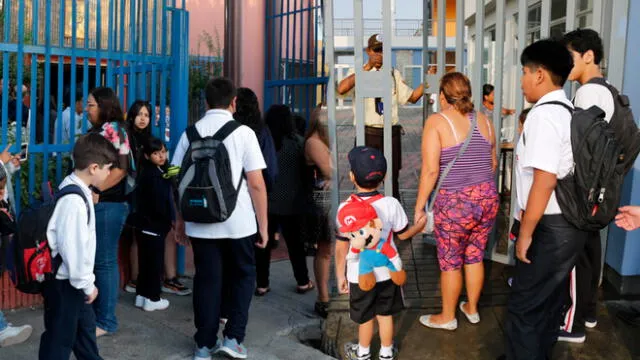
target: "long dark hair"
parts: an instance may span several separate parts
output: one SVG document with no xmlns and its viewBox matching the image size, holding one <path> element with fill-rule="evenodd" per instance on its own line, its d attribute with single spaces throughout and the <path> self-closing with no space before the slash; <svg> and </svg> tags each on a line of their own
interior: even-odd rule
<svg viewBox="0 0 640 360">
<path fill-rule="evenodd" d="M 271 132 L 276 150 L 277 152 L 281 149 L 284 138 L 293 136 L 296 132 L 291 111 L 289 107 L 285 105 L 272 105 L 267 111 L 265 117 L 265 121 L 268 127 Z"/>
<path fill-rule="evenodd" d="M 151 125 L 152 121 L 151 117 L 152 113 L 151 106 L 148 101 L 142 100 L 136 100 L 130 107 L 128 111 L 126 121 L 130 131 L 143 133 L 147 135 L 151 135 Z M 138 129 L 135 125 L 135 119 L 143 107 L 146 108 L 149 114 L 149 122 L 148 126 L 144 129 Z"/>
<path fill-rule="evenodd" d="M 242 87 L 242 88 L 237 89 L 236 106 L 236 111 L 233 116 L 235 120 L 249 127 L 257 134 L 261 132 L 264 126 L 264 122 L 261 115 L 258 99 L 255 93 L 249 88 Z"/>
<path fill-rule="evenodd" d="M 329 143 L 328 130 L 326 122 L 326 115 L 323 110 L 321 105 L 319 105 L 311 112 L 309 124 L 305 137 L 305 140 L 309 139 L 314 133 L 317 134 L 321 141 L 329 148 Z"/>
<path fill-rule="evenodd" d="M 114 91 L 110 88 L 106 87 L 99 87 L 92 90 L 90 94 L 95 100 L 98 105 L 99 110 L 98 123 L 96 126 L 100 127 L 105 123 L 115 121 L 120 123 L 124 123 L 124 114 L 120 104 L 120 102 Z"/>
</svg>

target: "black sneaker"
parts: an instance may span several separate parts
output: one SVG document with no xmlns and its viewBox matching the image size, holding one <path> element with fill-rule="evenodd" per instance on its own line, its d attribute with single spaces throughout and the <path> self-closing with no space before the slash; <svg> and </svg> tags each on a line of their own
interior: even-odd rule
<svg viewBox="0 0 640 360">
<path fill-rule="evenodd" d="M 584 332 L 572 332 L 560 331 L 558 335 L 558 341 L 573 343 L 584 343 L 586 339 L 586 336 Z"/>
<path fill-rule="evenodd" d="M 344 347 L 344 359 L 347 360 L 371 360 L 371 355 L 370 353 L 363 355 L 359 356 L 358 353 L 359 345 L 356 343 L 347 343 Z"/>
<path fill-rule="evenodd" d="M 595 317 L 585 317 L 585 327 L 592 329 L 596 327 L 597 325 L 597 318 Z"/>
<path fill-rule="evenodd" d="M 328 314 L 328 310 L 329 304 L 328 302 L 324 302 L 316 301 L 315 304 L 314 309 L 316 313 L 317 314 L 321 317 L 325 319 L 327 318 Z"/>
<path fill-rule="evenodd" d="M 179 281 L 177 277 L 176 278 L 170 279 L 164 281 L 162 287 L 162 292 L 179 295 L 182 296 L 191 294 L 192 290 L 184 285 Z"/>
</svg>

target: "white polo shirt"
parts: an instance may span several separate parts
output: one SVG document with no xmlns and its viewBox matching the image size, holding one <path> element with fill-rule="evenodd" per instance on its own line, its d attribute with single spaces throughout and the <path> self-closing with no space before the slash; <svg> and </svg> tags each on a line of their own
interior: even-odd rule
<svg viewBox="0 0 640 360">
<path fill-rule="evenodd" d="M 207 239 L 242 238 L 255 234 L 257 230 L 255 213 L 246 180 L 243 181 L 239 190 L 236 206 L 229 219 L 222 223 L 206 224 L 186 222 L 185 226 L 186 234 L 191 237 Z M 233 182 L 237 184 L 242 176 L 242 171 L 249 172 L 267 168 L 255 133 L 249 127 L 242 125 L 226 138 L 223 142 L 228 152 Z M 196 123 L 196 127 L 201 137 L 212 136 L 225 124 L 233 119 L 232 114 L 225 110 L 216 109 L 207 111 L 204 117 Z M 188 149 L 189 143 L 186 133 L 183 133 L 175 150 L 172 165 L 181 166 L 184 156 Z"/>
<path fill-rule="evenodd" d="M 545 95 L 537 102 L 529 113 L 524 124 L 523 134 L 517 144 L 515 160 L 517 201 L 518 208 L 526 210 L 528 198 L 533 181 L 534 168 L 555 174 L 558 179 L 563 179 L 573 168 L 573 158 L 570 134 L 570 126 L 572 114 L 563 106 L 551 104 L 542 106 L 545 102 L 560 101 L 573 108 L 572 104 L 567 98 L 563 90 L 555 90 Z M 554 190 L 544 212 L 545 215 L 560 214 L 562 213 Z"/>
<path fill-rule="evenodd" d="M 393 76 L 392 78 L 393 90 L 391 110 L 392 125 L 396 125 L 399 121 L 398 112 L 398 105 L 403 105 L 407 103 L 413 92 L 413 90 L 405 83 L 401 73 L 397 69 L 393 69 Z M 375 98 L 364 98 L 364 111 L 365 115 L 364 120 L 366 126 L 380 127 L 384 126 L 383 116 L 377 113 L 376 110 Z M 355 97 L 355 86 L 349 91 L 340 97 Z M 356 108 L 354 104 L 353 108 L 354 118 L 354 123 L 355 125 L 356 113 Z M 383 71 L 386 69 L 379 69 L 373 68 L 368 71 Z M 385 103 L 384 107 L 384 111 L 388 111 L 388 108 Z M 355 73 L 355 71 L 351 70 L 348 75 Z"/>
</svg>

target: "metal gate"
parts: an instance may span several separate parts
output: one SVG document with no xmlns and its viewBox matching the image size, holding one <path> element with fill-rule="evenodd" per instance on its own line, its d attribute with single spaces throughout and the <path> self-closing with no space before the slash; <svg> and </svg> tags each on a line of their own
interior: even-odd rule
<svg viewBox="0 0 640 360">
<path fill-rule="evenodd" d="M 605 53 L 608 60 L 605 70 L 610 81 L 620 89 L 624 67 L 620 56 L 613 56 L 625 50 L 625 43 L 615 25 L 628 16 L 625 12 L 629 5 L 629 0 L 610 2 L 599 0 L 424 0 L 423 5 L 423 24 L 437 24 L 437 29 L 445 29 L 446 13 L 455 14 L 455 70 L 466 73 L 472 81 L 475 109 L 482 109 L 482 85 L 490 81 L 495 85 L 495 109 L 502 109 L 504 105 L 516 109 L 516 114 L 520 113 L 525 106 L 519 80 L 520 72 L 519 53 L 530 43 L 538 39 L 561 35 L 578 27 L 590 27 L 599 32 L 605 41 Z M 493 260 L 504 263 L 513 262 L 513 244 L 506 236 L 511 225 L 510 208 L 514 205 L 515 189 L 512 179 L 504 181 L 512 190 L 510 199 L 503 197 L 505 205 L 502 209 L 506 223 L 502 223 L 494 234 L 487 256 Z M 364 97 L 375 97 L 390 96 L 384 83 L 390 81 L 389 76 L 373 76 L 361 71 L 356 71 L 356 94 L 360 93 L 354 101 L 356 106 L 360 106 Z M 435 37 L 430 31 L 422 31 L 424 51 L 435 44 L 437 48 L 437 73 L 433 75 L 423 74 L 423 79 L 434 86 L 448 69 L 445 63 L 446 38 L 445 31 L 439 31 Z M 333 69 L 335 65 L 333 13 L 335 0 L 324 0 L 324 25 L 328 69 Z M 353 42 L 357 69 L 362 67 L 363 61 L 359 45 L 364 43 L 365 35 L 363 31 L 363 5 L 381 6 L 359 0 L 353 0 L 355 26 Z M 512 135 L 499 139 L 498 158 L 502 159 L 510 150 L 506 143 L 512 145 L 518 139 L 515 133 L 517 117 L 503 118 L 500 111 L 494 111 L 493 121 L 499 135 L 505 126 L 511 128 Z M 328 86 L 327 91 L 328 112 L 333 161 L 337 160 L 335 143 L 336 129 L 336 95 L 334 86 Z M 383 33 L 391 33 L 394 1 L 382 0 Z M 390 125 L 385 123 L 385 155 L 390 161 L 391 149 Z M 389 63 L 390 58 L 386 50 L 393 46 L 393 36 L 385 36 L 384 63 Z M 363 136 L 364 122 L 360 115 L 356 120 L 356 131 L 359 141 Z M 504 170 L 498 179 L 508 178 L 511 167 L 505 160 Z M 329 84 L 335 84 L 336 71 L 329 71 Z M 335 210 L 338 200 L 337 189 L 334 189 L 333 204 Z M 566 90 L 570 97 L 575 88 L 567 86 Z M 334 184 L 339 175 L 338 170 L 334 168 Z M 423 70 L 427 68 L 428 63 L 423 63 Z M 429 58 L 423 55 L 423 62 Z M 362 109 L 356 113 L 363 114 Z"/>
<path fill-rule="evenodd" d="M 266 0 L 265 45 L 266 55 L 264 93 L 264 106 L 265 110 L 274 104 L 284 104 L 290 106 L 293 111 L 303 115 L 307 120 L 311 110 L 323 99 L 324 89 L 329 77 L 325 65 L 325 58 L 322 23 L 323 0 Z"/>
<path fill-rule="evenodd" d="M 109 86 L 117 92 L 124 112 L 135 99 L 148 100 L 152 105 L 152 131 L 155 136 L 165 139 L 172 150 L 187 122 L 188 66 L 188 16 L 184 0 L 4 0 L 0 2 L 0 25 L 2 32 L 0 66 L 2 72 L 1 129 L 1 145 L 3 150 L 8 144 L 10 153 L 27 152 L 27 157 L 13 178 L 16 211 L 39 197 L 41 184 L 50 180 L 55 187 L 69 170 L 70 162 L 69 157 L 76 138 L 90 127 L 84 110 L 90 89 L 99 86 Z M 16 293 L 5 275 L 0 286 L 0 309 L 32 305 L 40 299 Z M 71 116 L 70 134 L 64 137 L 61 121 L 65 108 L 73 115 L 76 101 L 82 100 L 82 121 L 75 125 L 75 116 Z"/>
</svg>

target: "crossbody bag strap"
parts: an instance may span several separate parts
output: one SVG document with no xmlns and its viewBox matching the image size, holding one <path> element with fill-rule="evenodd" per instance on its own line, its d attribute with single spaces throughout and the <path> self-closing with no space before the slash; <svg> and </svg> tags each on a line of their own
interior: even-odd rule
<svg viewBox="0 0 640 360">
<path fill-rule="evenodd" d="M 470 129 L 464 142 L 458 152 L 456 156 L 453 160 L 449 162 L 447 166 L 441 175 L 439 179 L 436 187 L 434 190 L 434 195 L 428 207 L 428 211 L 432 211 L 435 201 L 443 182 L 459 157 L 465 152 L 469 144 L 473 134 L 475 128 L 477 123 L 477 114 L 473 113 Z"/>
</svg>

